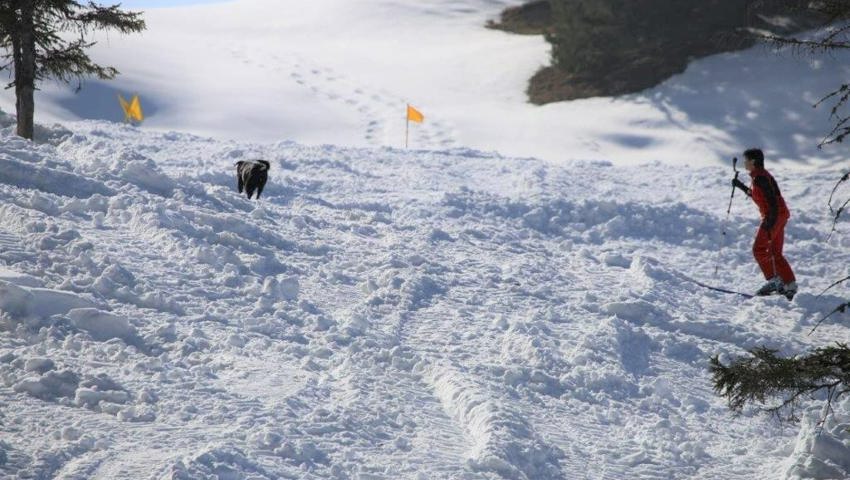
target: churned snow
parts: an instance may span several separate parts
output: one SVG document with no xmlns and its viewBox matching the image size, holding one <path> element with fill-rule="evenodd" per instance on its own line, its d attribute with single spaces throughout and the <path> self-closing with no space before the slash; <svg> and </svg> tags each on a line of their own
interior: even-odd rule
<svg viewBox="0 0 850 480">
<path fill-rule="evenodd" d="M 792 303 L 776 297 L 750 300 L 706 290 L 690 279 L 751 291 L 761 281 L 748 251 L 757 212 L 745 199 L 735 198 L 727 243 L 718 258 L 718 240 L 729 191 L 727 168 L 682 168 L 656 163 L 620 168 L 605 162 L 573 162 L 562 165 L 465 149 L 427 151 L 233 142 L 100 122 L 76 122 L 57 129 L 52 142 L 31 144 L 4 130 L 0 143 L 0 216 L 4 229 L 0 236 L 0 397 L 3 403 L 0 473 L 14 478 L 776 478 L 835 478 L 848 472 L 847 400 L 820 426 L 822 404 L 812 401 L 799 430 L 750 411 L 734 417 L 711 389 L 706 360 L 718 352 L 726 358 L 763 344 L 790 354 L 847 337 L 842 315 L 807 336 L 809 329 L 842 297 L 816 293 L 846 272 L 848 237 L 842 233 L 825 243 L 829 223 L 823 198 L 840 172 L 776 173 L 793 211 L 786 250 L 799 275 L 802 291 Z M 271 178 L 261 201 L 251 201 L 235 192 L 234 161 L 259 157 L 272 161 Z M 721 275 L 712 278 L 719 258 Z"/>
<path fill-rule="evenodd" d="M 10 117 L 0 116 L 0 476 L 13 479 L 398 479 L 847 478 L 850 474 L 850 398 L 825 413 L 821 397 L 804 401 L 801 423 L 782 425 L 750 409 L 735 417 L 712 391 L 707 365 L 712 354 L 727 360 L 763 344 L 790 355 L 847 338 L 847 314 L 837 315 L 808 335 L 824 314 L 845 300 L 843 288 L 817 295 L 833 281 L 847 275 L 850 241 L 844 220 L 831 240 L 827 198 L 842 169 L 793 169 L 788 161 L 773 169 L 792 211 L 785 247 L 802 289 L 792 303 L 775 296 L 748 300 L 702 288 L 699 282 L 750 292 L 762 282 L 749 250 L 758 215 L 750 201 L 736 195 L 721 250 L 721 235 L 730 193 L 730 168 L 715 162 L 761 141 L 790 161 L 808 161 L 824 125 L 800 126 L 821 116 L 756 81 L 798 59 L 768 60 L 759 49 L 697 61 L 688 72 L 642 95 L 536 107 L 523 104 L 522 83 L 545 54 L 541 40 L 480 29 L 482 21 L 510 2 L 346 2 L 325 0 L 269 10 L 269 1 L 242 0 L 226 4 L 149 12 L 150 31 L 141 37 L 113 38 L 100 51 L 125 71 L 120 88 L 133 87 L 155 104 L 141 128 L 84 117 L 98 105 L 91 93 L 64 111 L 60 91 L 44 91 L 40 106 L 62 124 L 39 126 L 37 143 L 15 137 Z M 237 194 L 234 162 L 256 158 L 271 161 L 270 180 L 259 202 Z M 412 130 L 412 150 L 399 149 L 406 95 L 421 96 L 426 122 Z M 819 93 L 835 79 L 837 64 L 799 75 L 799 84 Z M 423 44 L 436 46 L 409 51 L 425 68 L 404 64 L 387 53 Z M 190 63 L 185 55 L 199 38 L 211 41 Z M 764 123 L 740 122 L 751 114 L 769 116 Z M 832 160 L 841 150 L 823 150 L 822 160 Z"/>
</svg>

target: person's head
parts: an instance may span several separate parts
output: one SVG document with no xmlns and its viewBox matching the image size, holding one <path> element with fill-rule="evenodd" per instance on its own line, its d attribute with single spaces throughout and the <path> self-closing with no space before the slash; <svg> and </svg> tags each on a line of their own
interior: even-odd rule
<svg viewBox="0 0 850 480">
<path fill-rule="evenodd" d="M 757 168 L 762 170 L 764 167 L 764 155 L 761 149 L 756 148 L 747 149 L 743 154 L 745 162 L 744 163 L 746 170 L 751 171 Z"/>
</svg>

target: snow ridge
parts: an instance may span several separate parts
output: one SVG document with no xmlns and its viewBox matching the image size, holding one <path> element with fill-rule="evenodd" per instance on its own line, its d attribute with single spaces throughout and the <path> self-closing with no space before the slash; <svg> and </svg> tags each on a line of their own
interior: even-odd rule
<svg viewBox="0 0 850 480">
<path fill-rule="evenodd" d="M 433 366 L 426 375 L 446 410 L 463 425 L 472 441 L 472 447 L 468 455 L 471 467 L 477 471 L 491 471 L 505 478 L 516 479 L 552 479 L 565 477 L 558 460 L 564 455 L 558 448 L 545 444 L 524 419 L 522 414 L 506 405 L 493 401 L 491 397 L 452 368 L 443 366 Z"/>
</svg>

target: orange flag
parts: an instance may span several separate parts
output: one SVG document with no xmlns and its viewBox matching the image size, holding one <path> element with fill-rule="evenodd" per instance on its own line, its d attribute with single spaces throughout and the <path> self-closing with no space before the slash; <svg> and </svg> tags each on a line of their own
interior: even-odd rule
<svg viewBox="0 0 850 480">
<path fill-rule="evenodd" d="M 416 109 L 408 104 L 407 107 L 407 119 L 414 122 L 418 123 L 422 123 L 424 120 L 424 115 Z"/>
<path fill-rule="evenodd" d="M 144 118 L 138 95 L 133 96 L 130 102 L 128 102 L 119 94 L 118 96 L 119 102 L 125 114 L 125 121 L 133 121 L 142 122 Z"/>
</svg>

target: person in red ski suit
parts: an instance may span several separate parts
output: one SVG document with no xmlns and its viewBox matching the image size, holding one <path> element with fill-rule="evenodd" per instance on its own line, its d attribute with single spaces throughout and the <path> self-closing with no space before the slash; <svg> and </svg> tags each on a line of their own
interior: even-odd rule
<svg viewBox="0 0 850 480">
<path fill-rule="evenodd" d="M 753 244 L 753 255 L 768 282 L 757 291 L 756 295 L 784 294 L 790 301 L 798 291 L 794 272 L 783 254 L 784 232 L 790 213 L 775 179 L 764 167 L 764 155 L 760 149 L 754 148 L 744 151 L 744 164 L 752 179 L 751 187 L 748 187 L 735 177 L 733 186 L 741 189 L 752 199 L 759 209 L 762 219 Z"/>
</svg>

